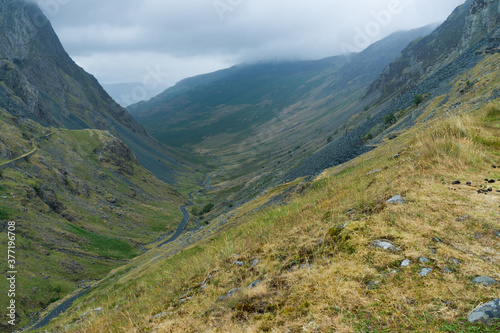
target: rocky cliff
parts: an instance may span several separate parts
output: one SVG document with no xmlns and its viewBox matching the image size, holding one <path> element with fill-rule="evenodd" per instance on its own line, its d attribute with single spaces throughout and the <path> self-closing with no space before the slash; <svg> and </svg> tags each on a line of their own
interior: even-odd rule
<svg viewBox="0 0 500 333">
<path fill-rule="evenodd" d="M 427 78 L 434 74 L 440 69 L 454 60 L 468 49 L 496 31 L 499 25 L 499 0 L 468 0 L 451 14 L 447 21 L 427 37 L 416 40 L 403 50 L 402 55 L 385 69 L 377 80 L 372 83 L 366 95 L 377 95 L 380 101 L 408 91 Z"/>
</svg>

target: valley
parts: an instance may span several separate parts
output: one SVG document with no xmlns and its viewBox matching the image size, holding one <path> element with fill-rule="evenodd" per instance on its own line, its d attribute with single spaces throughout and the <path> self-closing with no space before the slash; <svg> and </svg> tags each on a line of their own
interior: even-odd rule
<svg viewBox="0 0 500 333">
<path fill-rule="evenodd" d="M 279 61 L 247 63 L 186 79 L 149 100 L 121 108 L 95 80 L 69 57 L 47 19 L 36 3 L 19 0 L 2 0 L 0 8 L 0 231 L 7 232 L 10 220 L 16 223 L 17 266 L 15 327 L 0 321 L 0 330 L 8 332 L 491 332 L 499 331 L 498 289 L 500 284 L 500 70 L 500 6 L 498 1 L 469 0 L 455 9 L 445 22 L 389 35 L 359 53 L 306 61 Z M 5 238 L 0 240 L 0 250 L 9 246 Z"/>
</svg>

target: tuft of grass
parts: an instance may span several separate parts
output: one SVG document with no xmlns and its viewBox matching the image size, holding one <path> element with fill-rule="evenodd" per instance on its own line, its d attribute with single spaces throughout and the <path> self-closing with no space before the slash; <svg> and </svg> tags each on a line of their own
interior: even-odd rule
<svg viewBox="0 0 500 333">
<path fill-rule="evenodd" d="M 464 163 L 470 166 L 477 165 L 483 161 L 485 156 L 481 149 L 479 149 L 480 145 L 484 144 L 485 139 L 484 132 L 480 130 L 478 120 L 470 116 L 455 116 L 433 124 L 429 130 L 425 132 L 425 136 L 418 138 L 416 144 L 419 148 L 423 157 L 422 161 L 427 164 L 433 163 L 438 163 L 444 166 L 452 167 L 459 163 Z"/>
</svg>

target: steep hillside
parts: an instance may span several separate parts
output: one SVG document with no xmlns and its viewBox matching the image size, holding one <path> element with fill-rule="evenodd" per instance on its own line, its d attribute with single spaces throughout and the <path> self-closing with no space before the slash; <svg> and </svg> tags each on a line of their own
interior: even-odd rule
<svg viewBox="0 0 500 333">
<path fill-rule="evenodd" d="M 444 24 L 428 36 L 417 40 L 404 49 L 401 56 L 387 67 L 378 79 L 370 87 L 368 94 L 378 94 L 380 99 L 404 93 L 413 88 L 423 79 L 429 77 L 445 65 L 451 62 L 462 53 L 481 42 L 485 37 L 497 31 L 500 24 L 500 9 L 498 1 L 480 1 L 468 0 L 466 3 L 456 9 Z"/>
<path fill-rule="evenodd" d="M 77 66 L 64 50 L 49 22 L 37 5 L 30 1 L 18 0 L 8 0 L 0 2 L 0 104 L 15 117 L 32 119 L 44 125 L 77 129 L 91 128 L 107 130 L 121 138 L 132 150 L 140 162 L 161 179 L 173 183 L 175 175 L 182 171 L 181 162 L 165 147 L 149 136 L 142 126 L 131 117 L 127 111 L 114 102 L 98 83 L 96 79 Z"/>
<path fill-rule="evenodd" d="M 391 140 L 385 139 L 374 150 L 351 161 L 326 171 L 310 182 L 300 179 L 271 189 L 229 213 L 212 220 L 208 226 L 173 243 L 152 251 L 113 272 L 74 304 L 69 311 L 50 324 L 49 331 L 64 327 L 66 332 L 429 332 L 498 332 L 499 322 L 472 322 L 478 317 L 468 315 L 478 306 L 497 299 L 500 276 L 499 217 L 500 183 L 500 100 L 497 94 L 500 88 L 499 54 L 485 55 L 476 65 L 456 76 L 447 94 L 430 96 L 418 107 L 425 107 L 414 126 Z M 471 89 L 462 93 L 463 82 L 468 78 L 482 80 Z M 406 117 L 401 117 L 392 127 L 404 126 Z"/>
<path fill-rule="evenodd" d="M 178 207 L 185 202 L 181 195 L 140 166 L 129 148 L 120 140 L 108 132 L 93 130 L 65 130 L 46 128 L 30 120 L 21 121 L 0 107 L 1 146 L 0 165 L 0 229 L 5 236 L 9 221 L 16 221 L 16 260 L 18 269 L 16 298 L 18 313 L 17 323 L 19 328 L 28 323 L 44 307 L 80 287 L 104 276 L 112 269 L 121 265 L 144 251 L 144 246 L 162 234 L 174 231 L 182 217 Z M 0 242 L 0 247 L 6 254 L 8 238 L 4 237 Z M 2 297 L 2 306 L 7 298 Z"/>
<path fill-rule="evenodd" d="M 378 144 L 383 136 L 397 136 L 398 132 L 414 125 L 416 120 L 424 114 L 426 110 L 422 102 L 434 96 L 451 94 L 457 77 L 478 64 L 486 55 L 499 53 L 500 39 L 496 37 L 499 31 L 498 24 L 490 23 L 498 20 L 498 1 L 469 1 L 457 8 L 445 22 L 429 36 L 412 42 L 403 52 L 402 56 L 388 66 L 377 80 L 373 82 L 361 101 L 370 102 L 369 117 L 359 119 L 342 135 L 336 136 L 331 144 L 311 156 L 304 159 L 284 175 L 283 180 L 292 180 L 298 177 L 319 173 L 324 169 L 346 161 L 372 149 L 374 145 Z M 482 77 L 464 77 L 459 92 L 464 93 L 473 89 L 476 84 L 482 82 Z M 391 127 L 394 122 L 403 117 L 407 119 L 398 128 Z M 488 98 L 498 98 L 498 92 Z M 449 99 L 444 99 L 441 103 L 446 103 Z M 426 115 L 431 118 L 434 112 Z"/>
</svg>

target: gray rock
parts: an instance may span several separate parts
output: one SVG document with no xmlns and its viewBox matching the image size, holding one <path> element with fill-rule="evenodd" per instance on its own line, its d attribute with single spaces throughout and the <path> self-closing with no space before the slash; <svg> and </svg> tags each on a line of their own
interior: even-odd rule
<svg viewBox="0 0 500 333">
<path fill-rule="evenodd" d="M 404 260 L 401 264 L 401 267 L 408 267 L 411 263 L 412 262 L 408 259 Z"/>
<path fill-rule="evenodd" d="M 469 322 L 475 322 L 479 321 L 488 323 L 496 319 L 500 319 L 500 299 L 494 300 L 479 306 L 469 314 L 468 318 Z"/>
<path fill-rule="evenodd" d="M 102 307 L 98 307 L 100 308 L 93 309 L 81 315 L 81 318 L 85 318 L 89 316 L 90 315 L 95 314 L 93 313 L 101 314 L 103 310 Z"/>
<path fill-rule="evenodd" d="M 242 262 L 237 260 L 232 264 L 239 266 L 243 266 L 245 264 Z"/>
<path fill-rule="evenodd" d="M 446 267 L 442 270 L 444 270 L 444 272 L 449 274 L 453 273 L 453 270 L 450 269 Z"/>
<path fill-rule="evenodd" d="M 455 259 L 456 258 L 451 258 L 449 261 L 454 264 L 457 265 L 459 264 L 459 260 Z"/>
<path fill-rule="evenodd" d="M 432 273 L 432 269 L 430 268 L 426 268 L 422 269 L 419 273 L 422 277 L 426 277 L 431 271 Z"/>
<path fill-rule="evenodd" d="M 423 257 L 419 257 L 419 262 L 422 263 L 428 263 L 431 261 L 427 258 Z"/>
<path fill-rule="evenodd" d="M 386 201 L 386 204 L 406 204 L 405 199 L 399 195 L 397 195 L 392 198 Z"/>
<path fill-rule="evenodd" d="M 241 288 L 236 288 L 229 290 L 227 294 L 219 297 L 218 300 L 222 300 L 220 301 L 227 299 L 231 297 L 235 294 L 241 291 Z"/>
<path fill-rule="evenodd" d="M 248 290 L 252 289 L 258 286 L 261 282 L 261 280 L 257 280 L 255 281 L 247 287 L 247 291 Z"/>
<path fill-rule="evenodd" d="M 371 171 L 366 174 L 367 175 L 369 175 L 381 172 L 383 170 L 379 169 L 378 169 Z"/>
<path fill-rule="evenodd" d="M 485 276 L 481 276 L 473 279 L 472 282 L 476 284 L 482 284 L 486 286 L 489 286 L 497 284 L 498 282 L 490 277 Z"/>
<path fill-rule="evenodd" d="M 180 305 L 181 304 L 186 302 L 192 299 L 192 297 L 186 297 L 179 300 Z"/>
<path fill-rule="evenodd" d="M 256 259 L 252 261 L 251 260 L 250 264 L 252 267 L 257 266 L 260 262 L 260 260 Z"/>
<path fill-rule="evenodd" d="M 152 319 L 160 318 L 166 316 L 167 314 L 167 312 L 164 312 L 157 314 L 152 317 Z"/>
<path fill-rule="evenodd" d="M 372 246 L 383 249 L 393 251 L 400 251 L 400 249 L 390 243 L 385 241 L 376 240 L 372 242 Z"/>
</svg>

